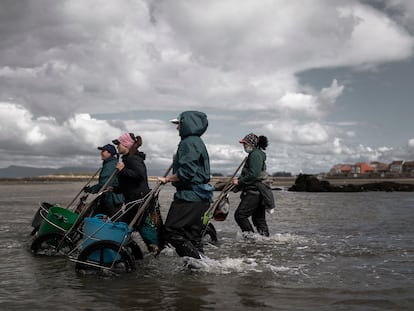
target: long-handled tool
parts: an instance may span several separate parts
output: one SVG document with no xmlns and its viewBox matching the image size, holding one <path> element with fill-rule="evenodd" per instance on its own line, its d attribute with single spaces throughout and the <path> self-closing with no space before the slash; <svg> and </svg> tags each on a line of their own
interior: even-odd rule
<svg viewBox="0 0 414 311">
<path fill-rule="evenodd" d="M 129 227 L 133 227 L 140 220 L 146 209 L 149 204 L 159 190 L 163 183 L 159 182 L 155 185 L 155 186 L 146 196 L 146 198 L 142 205 L 139 208 L 135 216 L 132 220 L 129 225 Z M 172 168 L 173 164 L 171 164 L 162 177 L 166 177 Z"/>
<path fill-rule="evenodd" d="M 80 195 L 84 190 L 84 188 L 88 186 L 90 182 L 94 179 L 96 175 L 100 172 L 101 168 L 99 168 L 89 179 L 84 186 L 83 186 L 79 192 L 67 206 L 66 208 L 69 209 L 69 208 L 75 201 Z"/>
<path fill-rule="evenodd" d="M 203 218 L 203 225 L 202 236 L 203 238 L 206 233 L 207 229 L 209 223 L 213 217 L 214 213 L 214 212 L 221 201 L 234 187 L 232 183 L 233 178 L 235 177 L 237 173 L 247 160 L 247 157 L 245 157 L 233 174 L 222 189 L 216 200 L 211 204 L 208 210 L 204 213 Z"/>
<path fill-rule="evenodd" d="M 96 197 L 99 197 L 103 193 L 108 190 L 107 189 L 109 185 L 112 181 L 115 176 L 119 173 L 119 169 L 115 169 L 108 179 L 106 181 L 102 187 L 99 190 Z M 89 208 L 94 202 L 94 200 L 93 200 L 86 206 L 81 210 L 79 215 L 78 219 L 82 219 L 84 215 Z"/>
<path fill-rule="evenodd" d="M 66 231 L 62 239 L 58 245 L 58 249 L 61 247 L 64 242 L 64 241 L 74 229 L 74 228 L 78 228 L 77 227 L 81 221 L 83 221 L 84 216 L 94 202 L 94 200 L 87 204 L 89 205 L 84 206 L 82 210 L 80 211 L 79 215 L 76 220 L 73 224 L 70 229 Z M 116 168 L 100 189 L 95 199 L 101 195 L 106 191 L 109 184 L 111 183 L 113 178 L 118 174 L 119 170 L 117 169 Z"/>
</svg>

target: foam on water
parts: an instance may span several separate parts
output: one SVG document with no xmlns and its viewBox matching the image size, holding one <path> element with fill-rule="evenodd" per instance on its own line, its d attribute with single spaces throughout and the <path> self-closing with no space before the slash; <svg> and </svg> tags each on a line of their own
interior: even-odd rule
<svg viewBox="0 0 414 311">
<path fill-rule="evenodd" d="M 299 267 L 289 267 L 285 265 L 274 265 L 273 258 L 273 253 L 276 246 L 285 245 L 295 245 L 299 244 L 298 249 L 309 247 L 307 246 L 302 246 L 303 243 L 310 242 L 308 238 L 290 233 L 276 234 L 267 237 L 254 233 L 247 233 L 238 232 L 235 238 L 222 238 L 219 246 L 207 243 L 208 256 L 203 256 L 199 259 L 185 257 L 183 260 L 184 266 L 193 271 L 201 273 L 224 274 L 238 273 L 236 274 L 257 273 L 270 272 L 274 274 L 283 273 L 298 273 Z M 173 257 L 175 252 L 172 248 L 166 248 L 163 253 Z M 242 248 L 244 257 L 239 257 Z M 217 254 L 217 249 L 222 250 Z"/>
<path fill-rule="evenodd" d="M 231 258 L 227 257 L 222 259 L 213 259 L 203 255 L 201 259 L 196 259 L 187 257 L 183 258 L 186 267 L 194 271 L 204 272 L 216 274 L 227 274 L 235 272 L 241 273 L 250 272 L 262 272 L 258 267 L 259 265 L 254 258 Z"/>
<path fill-rule="evenodd" d="M 261 243 L 278 244 L 301 243 L 305 243 L 309 242 L 309 238 L 289 233 L 279 233 L 271 235 L 268 237 L 255 233 L 247 232 L 249 233 L 243 232 L 237 232 L 236 236 L 236 240 L 239 241 Z"/>
<path fill-rule="evenodd" d="M 300 267 L 288 267 L 283 265 L 279 266 L 272 264 L 262 262 L 259 258 L 233 258 L 227 257 L 220 259 L 214 259 L 204 256 L 200 259 L 189 258 L 187 257 L 183 258 L 184 267 L 196 273 L 209 273 L 219 275 L 233 274 L 235 273 L 241 275 L 251 273 L 266 273 L 270 272 L 273 274 L 303 274 Z"/>
</svg>

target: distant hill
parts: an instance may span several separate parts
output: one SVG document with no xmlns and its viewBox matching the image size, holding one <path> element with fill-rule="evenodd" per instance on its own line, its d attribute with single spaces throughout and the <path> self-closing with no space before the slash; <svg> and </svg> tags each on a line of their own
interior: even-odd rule
<svg viewBox="0 0 414 311">
<path fill-rule="evenodd" d="M 45 176 L 49 175 L 63 173 L 61 174 L 75 173 L 73 174 L 81 173 L 92 174 L 96 172 L 97 168 L 75 167 L 63 167 L 54 169 L 52 168 L 42 168 L 19 166 L 10 166 L 6 168 L 0 168 L 0 178 L 19 178 L 32 177 Z"/>
<path fill-rule="evenodd" d="M 63 167 L 54 169 L 52 168 L 41 168 L 21 166 L 10 166 L 6 168 L 0 168 L 0 178 L 22 178 L 33 177 L 46 176 L 56 174 L 70 174 L 68 173 L 77 174 L 83 173 L 86 174 L 94 174 L 98 168 L 82 167 Z M 161 176 L 165 173 L 165 169 L 152 169 L 148 168 L 148 176 Z"/>
</svg>

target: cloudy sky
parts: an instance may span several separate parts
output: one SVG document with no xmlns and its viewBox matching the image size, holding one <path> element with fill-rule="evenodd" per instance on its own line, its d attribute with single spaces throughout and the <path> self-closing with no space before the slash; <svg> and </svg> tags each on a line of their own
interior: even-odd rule
<svg viewBox="0 0 414 311">
<path fill-rule="evenodd" d="M 231 173 L 238 165 L 244 155 L 238 140 L 250 132 L 268 137 L 267 164 L 269 173 L 280 171 L 313 173 L 327 171 L 335 164 L 368 161 L 414 160 L 414 81 L 414 0 L 306 0 L 211 0 L 207 1 L 185 0 L 69 0 L 2 0 L 0 4 L 0 166 L 19 165 L 45 167 L 77 166 L 100 167 L 100 156 L 97 147 L 109 142 L 124 132 L 133 132 L 142 136 L 149 169 L 168 167 L 179 140 L 175 126 L 167 122 L 185 110 L 199 110 L 208 113 L 209 127 L 204 139 L 209 150 L 213 172 Z"/>
</svg>

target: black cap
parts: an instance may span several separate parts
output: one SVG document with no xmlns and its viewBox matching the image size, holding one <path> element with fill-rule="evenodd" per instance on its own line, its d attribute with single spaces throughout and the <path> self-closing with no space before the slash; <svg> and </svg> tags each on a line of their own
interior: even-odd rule
<svg viewBox="0 0 414 311">
<path fill-rule="evenodd" d="M 111 144 L 107 144 L 101 147 L 96 148 L 100 150 L 105 150 L 109 152 L 113 156 L 117 154 L 116 148 L 112 145 Z"/>
</svg>

